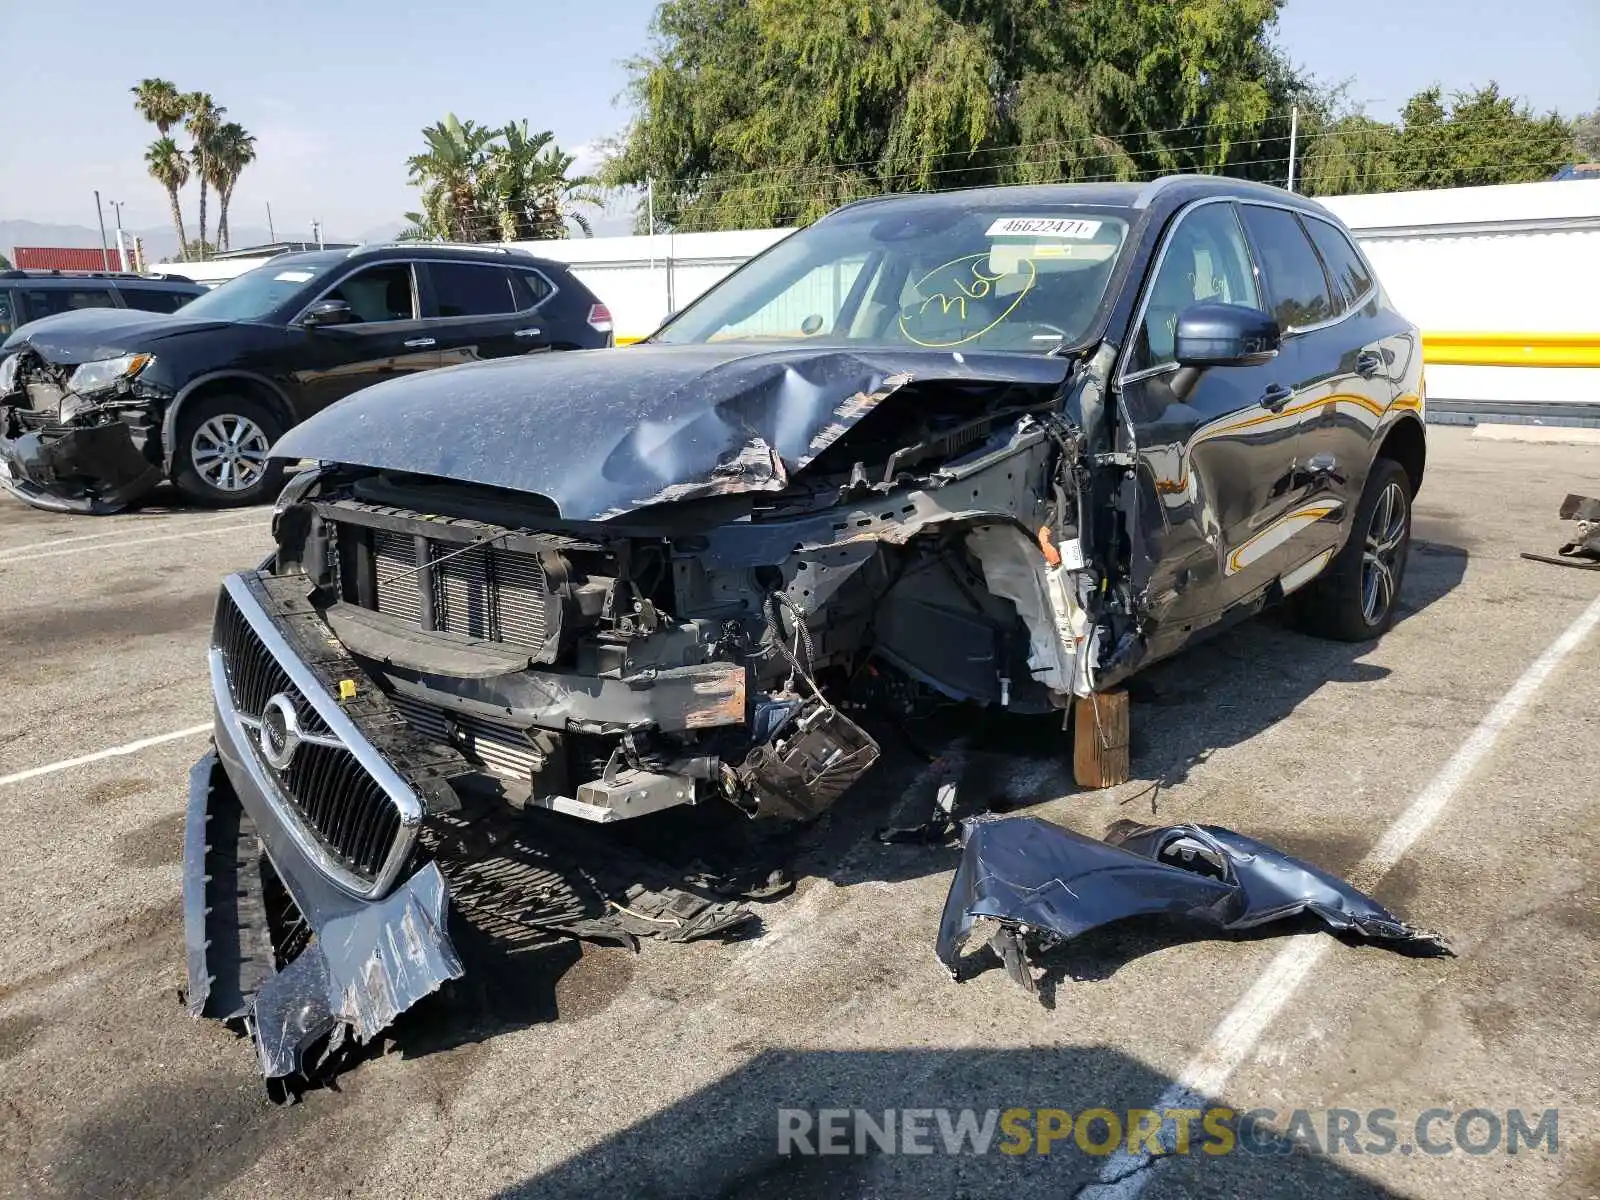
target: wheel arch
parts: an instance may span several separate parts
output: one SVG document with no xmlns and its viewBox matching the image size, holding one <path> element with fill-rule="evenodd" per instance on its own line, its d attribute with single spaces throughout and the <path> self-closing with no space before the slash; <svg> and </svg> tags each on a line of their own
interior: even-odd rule
<svg viewBox="0 0 1600 1200">
<path fill-rule="evenodd" d="M 1410 481 L 1413 497 L 1419 492 L 1422 485 L 1426 463 L 1426 436 L 1422 421 L 1408 414 L 1398 419 L 1384 435 L 1374 458 L 1385 458 L 1399 463 L 1405 471 Z"/>
<path fill-rule="evenodd" d="M 178 425 L 184 408 L 191 402 L 222 394 L 243 394 L 264 403 L 282 420 L 285 431 L 296 423 L 292 406 L 282 389 L 268 378 L 248 372 L 225 370 L 202 375 L 183 387 L 168 406 L 162 420 L 163 471 L 170 475 L 176 455 Z"/>
</svg>

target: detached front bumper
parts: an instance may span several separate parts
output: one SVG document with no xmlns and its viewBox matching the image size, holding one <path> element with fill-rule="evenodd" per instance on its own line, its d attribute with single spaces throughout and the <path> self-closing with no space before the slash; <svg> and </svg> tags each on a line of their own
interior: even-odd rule
<svg viewBox="0 0 1600 1200">
<path fill-rule="evenodd" d="M 105 515 L 119 511 L 154 488 L 163 478 L 161 467 L 148 459 L 145 447 L 149 437 L 146 429 L 121 419 L 94 425 L 32 425 L 25 421 L 20 409 L 0 409 L 0 487 L 31 506 L 49 511 Z"/>
<path fill-rule="evenodd" d="M 306 1053 L 320 1044 L 330 1053 L 351 1033 L 364 1043 L 393 1022 L 399 1014 L 464 971 L 446 930 L 448 891 L 436 865 L 429 863 L 376 899 L 361 899 L 336 886 L 310 857 L 282 813 L 283 800 L 259 758 L 252 731 L 221 704 L 216 711 L 214 748 L 191 771 L 184 855 L 184 906 L 191 1015 L 243 1020 L 252 1037 L 263 1074 L 269 1080 L 307 1072 Z M 284 905 L 274 905 L 273 886 L 281 884 L 304 928 L 285 937 Z"/>
</svg>

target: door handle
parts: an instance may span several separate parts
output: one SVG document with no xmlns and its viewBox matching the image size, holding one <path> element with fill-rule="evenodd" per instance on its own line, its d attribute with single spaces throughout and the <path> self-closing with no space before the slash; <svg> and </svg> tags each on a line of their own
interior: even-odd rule
<svg viewBox="0 0 1600 1200">
<path fill-rule="evenodd" d="M 1275 413 L 1281 411 L 1294 394 L 1293 389 L 1277 384 L 1272 384 L 1267 387 L 1260 398 L 1259 405 Z"/>
<path fill-rule="evenodd" d="M 1356 368 L 1358 374 L 1369 379 L 1377 375 L 1382 369 L 1384 364 L 1382 356 L 1377 351 L 1366 350 L 1357 355 Z"/>
<path fill-rule="evenodd" d="M 540 336 L 542 332 L 541 328 L 531 327 L 514 331 L 513 337 L 522 338 L 530 338 Z"/>
<path fill-rule="evenodd" d="M 436 339 L 429 337 L 406 340 L 403 344 L 406 348 L 411 348 L 415 349 L 431 347 L 436 345 Z"/>
</svg>

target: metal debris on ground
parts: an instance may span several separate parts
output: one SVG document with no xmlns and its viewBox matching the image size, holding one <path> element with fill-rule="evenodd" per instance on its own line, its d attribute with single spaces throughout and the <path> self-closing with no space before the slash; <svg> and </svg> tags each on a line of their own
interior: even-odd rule
<svg viewBox="0 0 1600 1200">
<path fill-rule="evenodd" d="M 1528 560 L 1586 570 L 1600 570 L 1600 500 L 1568 493 L 1559 511 L 1559 518 L 1576 522 L 1575 534 L 1570 541 L 1562 545 L 1554 556 L 1523 551 L 1521 556 Z"/>
<path fill-rule="evenodd" d="M 1304 915 L 1315 917 L 1330 930 L 1419 954 L 1450 954 L 1442 936 L 1412 927 L 1345 881 L 1252 838 L 1219 827 L 1187 824 L 1156 828 L 1120 821 L 1103 842 L 1032 817 L 976 817 L 963 823 L 963 853 L 943 911 L 937 943 L 938 957 L 958 980 L 960 955 L 978 919 L 988 918 L 999 925 L 989 944 L 1017 982 L 1034 991 L 1029 949 L 1046 950 L 1096 928 L 1136 915 L 1161 915 L 1195 920 L 1232 932 Z"/>
</svg>

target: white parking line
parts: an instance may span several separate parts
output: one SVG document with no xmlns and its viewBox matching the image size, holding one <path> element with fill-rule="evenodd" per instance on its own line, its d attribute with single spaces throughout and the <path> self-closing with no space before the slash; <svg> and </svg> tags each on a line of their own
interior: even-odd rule
<svg viewBox="0 0 1600 1200">
<path fill-rule="evenodd" d="M 7 547 L 0 547 L 0 563 L 13 555 L 75 543 L 119 537 L 130 530 L 154 522 L 155 518 L 146 517 L 136 521 L 122 522 L 111 525 L 102 532 L 78 535 Z M 224 518 L 237 518 L 238 512 L 229 511 L 198 515 L 192 518 L 192 522 L 213 521 Z"/>
<path fill-rule="evenodd" d="M 1600 623 L 1600 601 L 1593 601 L 1514 683 L 1428 785 L 1397 818 L 1352 873 L 1352 879 L 1370 890 L 1438 819 L 1474 771 L 1556 668 Z M 1208 1099 L 1216 1097 L 1321 958 L 1329 952 L 1334 940 L 1326 935 L 1312 934 L 1294 936 L 1217 1026 L 1209 1041 L 1150 1108 L 1161 1114 L 1174 1109 L 1205 1109 Z M 1153 1178 L 1159 1158 L 1142 1149 L 1136 1155 L 1121 1149 L 1105 1161 L 1097 1183 L 1078 1194 L 1097 1200 L 1133 1200 Z M 1163 1127 L 1162 1148 L 1170 1154 L 1175 1130 Z"/>
<path fill-rule="evenodd" d="M 0 777 L 0 786 L 18 783 L 115 757 L 131 755 L 156 746 L 210 732 L 213 727 L 211 722 L 150 737 L 85 755 L 37 767 Z"/>
<path fill-rule="evenodd" d="M 202 537 L 210 537 L 225 533 L 254 531 L 265 532 L 268 526 L 259 520 L 251 523 L 209 528 L 143 538 L 132 538 L 108 544 L 80 545 L 67 548 L 46 550 L 36 553 L 19 554 L 12 557 L 0 557 L 0 567 L 84 553 L 105 552 L 126 547 L 145 545 Z"/>
</svg>

